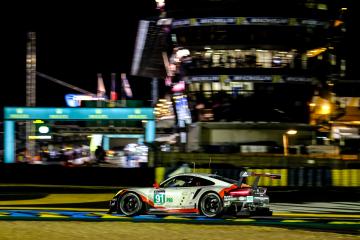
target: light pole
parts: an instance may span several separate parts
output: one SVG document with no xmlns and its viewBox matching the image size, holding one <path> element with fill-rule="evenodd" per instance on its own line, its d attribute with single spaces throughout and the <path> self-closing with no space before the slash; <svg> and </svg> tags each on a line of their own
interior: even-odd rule
<svg viewBox="0 0 360 240">
<path fill-rule="evenodd" d="M 284 156 L 288 156 L 288 147 L 289 143 L 288 145 L 289 140 L 288 135 L 293 135 L 297 134 L 297 130 L 291 129 L 289 129 L 289 130 L 285 132 L 282 136 L 283 140 Z"/>
</svg>

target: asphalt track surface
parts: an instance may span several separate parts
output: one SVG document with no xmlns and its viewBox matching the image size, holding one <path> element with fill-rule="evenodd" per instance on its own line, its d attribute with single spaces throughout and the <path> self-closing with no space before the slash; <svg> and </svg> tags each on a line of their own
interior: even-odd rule
<svg viewBox="0 0 360 240">
<path fill-rule="evenodd" d="M 204 224 L 231 225 L 275 226 L 279 227 L 309 229 L 354 234 L 360 234 L 360 206 L 359 189 L 327 189 L 324 193 L 318 190 L 274 189 L 270 195 L 272 203 L 271 207 L 274 212 L 273 217 L 259 217 L 241 218 L 227 217 L 212 219 L 194 215 L 174 215 L 161 217 L 153 215 L 144 215 L 133 217 L 128 217 L 118 214 L 107 214 L 108 202 L 117 191 L 118 187 L 61 186 L 5 184 L 0 186 L 0 220 L 58 221 L 104 221 L 170 223 Z"/>
</svg>

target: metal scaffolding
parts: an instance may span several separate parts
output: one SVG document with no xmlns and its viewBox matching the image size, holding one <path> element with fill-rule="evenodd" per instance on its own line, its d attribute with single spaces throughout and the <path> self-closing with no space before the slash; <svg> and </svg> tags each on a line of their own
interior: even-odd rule
<svg viewBox="0 0 360 240">
<path fill-rule="evenodd" d="M 36 106 L 36 32 L 29 32 L 27 36 L 27 43 L 26 50 L 27 48 L 26 59 L 26 106 L 31 107 Z M 29 136 L 35 135 L 35 125 L 30 121 L 26 121 L 26 142 L 27 156 L 32 160 L 35 155 L 35 140 L 29 140 Z"/>
</svg>

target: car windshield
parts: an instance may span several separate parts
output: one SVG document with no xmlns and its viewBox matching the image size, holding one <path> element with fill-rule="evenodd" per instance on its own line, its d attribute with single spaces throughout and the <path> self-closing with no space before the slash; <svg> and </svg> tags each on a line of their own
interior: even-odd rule
<svg viewBox="0 0 360 240">
<path fill-rule="evenodd" d="M 186 176 L 177 176 L 179 177 L 175 177 L 168 180 L 167 181 L 160 184 L 160 187 L 182 187 L 186 185 L 187 181 Z"/>
<path fill-rule="evenodd" d="M 214 178 L 228 183 L 232 184 L 236 184 L 239 182 L 233 179 L 231 179 L 218 175 L 210 175 L 211 178 Z"/>
<path fill-rule="evenodd" d="M 181 175 L 183 176 L 179 176 L 171 178 L 160 184 L 161 189 L 162 188 L 173 187 L 191 187 L 206 186 L 210 186 L 216 184 L 212 181 L 208 180 L 201 177 L 185 175 Z"/>
</svg>

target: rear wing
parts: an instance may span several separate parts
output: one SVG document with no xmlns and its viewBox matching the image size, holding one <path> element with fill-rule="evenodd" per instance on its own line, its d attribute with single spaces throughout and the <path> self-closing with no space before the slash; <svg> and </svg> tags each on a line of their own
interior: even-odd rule
<svg viewBox="0 0 360 240">
<path fill-rule="evenodd" d="M 238 181 L 238 186 L 241 186 L 243 179 L 251 176 L 255 176 L 256 177 L 252 185 L 252 188 L 256 188 L 258 185 L 261 176 L 262 177 L 269 177 L 273 179 L 281 179 L 281 174 L 265 173 L 258 173 L 245 171 L 241 171 L 240 174 L 239 183 Z"/>
</svg>

